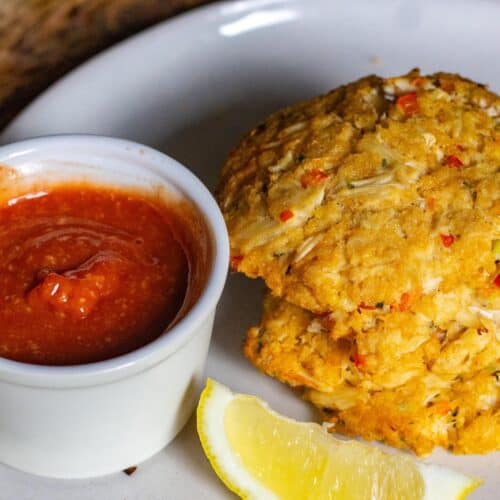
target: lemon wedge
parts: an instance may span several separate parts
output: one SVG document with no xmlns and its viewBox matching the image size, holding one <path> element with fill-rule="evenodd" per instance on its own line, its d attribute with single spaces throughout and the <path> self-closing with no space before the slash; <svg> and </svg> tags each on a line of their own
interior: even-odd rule
<svg viewBox="0 0 500 500">
<path fill-rule="evenodd" d="M 203 448 L 214 470 L 227 487 L 242 498 L 264 500 L 279 499 L 294 500 L 315 499 L 398 500 L 463 499 L 481 482 L 441 466 L 419 463 L 406 456 L 388 454 L 378 448 L 362 444 L 356 441 L 342 441 L 334 438 L 320 425 L 313 423 L 301 423 L 278 414 L 270 409 L 266 403 L 253 396 L 233 393 L 228 388 L 209 378 L 197 407 L 197 429 Z"/>
</svg>

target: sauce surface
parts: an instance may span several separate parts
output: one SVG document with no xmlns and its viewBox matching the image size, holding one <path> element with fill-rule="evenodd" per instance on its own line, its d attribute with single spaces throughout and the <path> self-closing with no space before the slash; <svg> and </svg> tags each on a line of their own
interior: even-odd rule
<svg viewBox="0 0 500 500">
<path fill-rule="evenodd" d="M 157 338 L 176 317 L 181 309 L 188 290 L 190 259 L 175 230 L 183 224 L 171 208 L 157 199 L 140 194 L 89 186 L 58 186 L 49 191 L 12 199 L 0 205 L 0 356 L 28 363 L 51 365 L 72 365 L 105 360 L 131 351 Z"/>
</svg>

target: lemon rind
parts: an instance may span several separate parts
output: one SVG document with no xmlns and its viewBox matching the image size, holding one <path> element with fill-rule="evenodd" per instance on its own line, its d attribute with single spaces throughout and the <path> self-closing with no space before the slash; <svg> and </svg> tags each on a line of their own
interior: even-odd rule
<svg viewBox="0 0 500 500">
<path fill-rule="evenodd" d="M 208 377 L 206 386 L 201 395 L 197 410 L 197 431 L 205 454 L 219 479 L 225 484 L 227 488 L 245 500 L 279 500 L 277 496 L 262 485 L 258 480 L 248 473 L 233 452 L 227 440 L 224 425 L 224 411 L 228 404 L 236 397 L 227 387 Z M 210 436 L 218 436 L 216 440 L 210 438 Z"/>
<path fill-rule="evenodd" d="M 454 500 L 463 500 L 475 489 L 482 484 L 481 479 L 470 477 L 446 467 L 434 464 L 428 464 L 419 462 L 415 462 L 420 472 L 425 484 L 425 491 L 423 500 L 441 500 L 445 499 Z"/>
</svg>

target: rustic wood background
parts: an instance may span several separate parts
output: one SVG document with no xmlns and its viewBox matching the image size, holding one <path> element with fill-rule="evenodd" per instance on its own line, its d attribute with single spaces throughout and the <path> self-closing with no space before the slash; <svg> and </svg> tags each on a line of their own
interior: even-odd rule
<svg viewBox="0 0 500 500">
<path fill-rule="evenodd" d="M 14 115 L 34 97 L 51 83 L 91 55 L 137 31 L 175 14 L 211 0 L 0 0 L 0 129 L 4 126 Z"/>
</svg>

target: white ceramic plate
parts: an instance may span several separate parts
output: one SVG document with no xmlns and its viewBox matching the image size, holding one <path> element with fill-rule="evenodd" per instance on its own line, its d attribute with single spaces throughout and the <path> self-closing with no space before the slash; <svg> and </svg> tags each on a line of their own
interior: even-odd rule
<svg viewBox="0 0 500 500">
<path fill-rule="evenodd" d="M 426 72 L 442 69 L 461 73 L 500 90 L 500 3 L 493 0 L 447 0 L 414 2 L 397 0 L 255 0 L 214 4 L 170 20 L 104 52 L 59 81 L 34 102 L 9 126 L 0 139 L 3 143 L 33 136 L 66 132 L 86 132 L 124 137 L 158 147 L 193 169 L 212 188 L 222 161 L 239 136 L 271 111 L 293 101 L 313 95 L 369 73 L 398 74 L 418 65 Z M 142 500 L 231 498 L 213 474 L 200 450 L 192 420 L 172 445 L 142 465 L 131 478 L 121 474 L 88 481 L 60 481 L 37 478 L 0 466 L 0 500 L 96 500 Z M 231 276 L 220 306 L 206 372 L 238 391 L 251 392 L 267 399 L 275 409 L 297 418 L 310 418 L 309 408 L 278 383 L 257 373 L 242 357 L 240 349 L 245 329 L 258 319 L 262 284 L 237 276 Z M 500 453 L 485 456 L 454 457 L 440 450 L 427 459 L 485 478 L 486 484 L 471 497 L 475 499 L 497 499 L 500 485 Z"/>
</svg>

